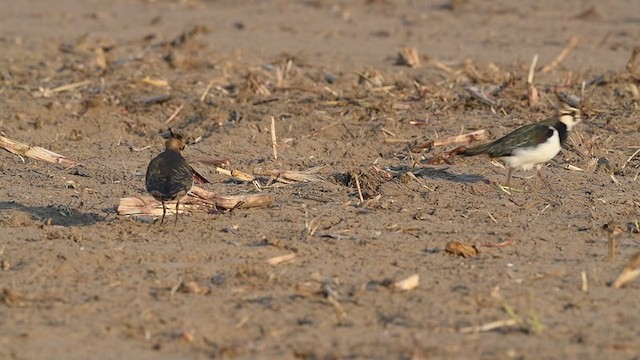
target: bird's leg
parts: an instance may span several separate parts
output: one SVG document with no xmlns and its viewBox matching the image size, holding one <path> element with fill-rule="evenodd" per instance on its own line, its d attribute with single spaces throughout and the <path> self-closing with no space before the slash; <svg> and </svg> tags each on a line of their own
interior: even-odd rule
<svg viewBox="0 0 640 360">
<path fill-rule="evenodd" d="M 542 172 L 542 168 L 538 168 L 536 173 L 537 175 L 548 188 L 550 189 L 551 193 L 552 193 L 557 196 L 556 192 L 554 190 L 543 175 Z"/>
<path fill-rule="evenodd" d="M 166 206 L 164 200 L 162 203 L 163 208 L 163 212 L 160 225 L 162 225 L 165 217 L 166 211 Z"/>
<path fill-rule="evenodd" d="M 176 226 L 177 225 L 178 217 L 179 199 L 176 204 L 176 210 L 175 221 L 174 226 Z"/>
<path fill-rule="evenodd" d="M 513 170 L 513 168 L 509 166 L 508 168 L 507 179 L 506 185 L 504 185 L 498 184 L 498 188 L 502 191 L 510 195 L 512 194 L 508 191 L 513 189 L 510 188 L 510 182 Z"/>
</svg>

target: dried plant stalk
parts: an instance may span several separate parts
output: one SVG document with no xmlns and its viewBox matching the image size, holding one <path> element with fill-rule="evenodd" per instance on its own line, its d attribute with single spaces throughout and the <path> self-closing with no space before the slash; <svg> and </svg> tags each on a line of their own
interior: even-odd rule
<svg viewBox="0 0 640 360">
<path fill-rule="evenodd" d="M 498 105 L 497 101 L 492 98 L 482 90 L 475 86 L 469 85 L 468 85 L 463 88 L 473 97 L 473 98 L 492 107 L 494 107 Z"/>
<path fill-rule="evenodd" d="M 487 139 L 486 131 L 483 129 L 469 133 L 450 137 L 444 139 L 434 140 L 433 145 L 434 147 L 439 146 L 444 146 L 452 144 L 467 144 L 476 141 L 481 141 Z"/>
<path fill-rule="evenodd" d="M 624 233 L 624 229 L 620 224 L 615 221 L 611 221 L 602 226 L 603 230 L 607 233 L 608 237 L 608 250 L 607 261 L 612 262 L 615 258 L 617 243 L 616 239 L 622 234 Z"/>
<path fill-rule="evenodd" d="M 439 146 L 444 146 L 452 144 L 457 144 L 459 143 L 466 144 L 470 143 L 474 141 L 479 141 L 487 139 L 486 130 L 482 129 L 470 133 L 459 135 L 454 136 L 443 139 L 435 140 L 430 140 L 422 143 L 410 145 L 409 150 L 414 153 L 418 153 L 424 150 L 428 150 L 434 147 Z"/>
<path fill-rule="evenodd" d="M 626 65 L 626 69 L 631 73 L 634 73 L 636 69 L 637 63 L 636 65 L 636 60 L 639 53 L 640 55 L 640 46 L 634 48 L 630 57 Z"/>
<path fill-rule="evenodd" d="M 239 170 L 229 170 L 217 167 L 216 170 L 218 173 L 235 178 L 236 180 L 243 181 L 247 181 L 247 182 L 256 180 L 255 179 L 255 177 L 249 174 L 243 172 Z"/>
<path fill-rule="evenodd" d="M 545 66 L 542 70 L 543 74 L 554 70 L 558 66 L 562 63 L 572 50 L 577 46 L 578 42 L 578 37 L 574 36 L 570 38 L 570 39 L 567 45 L 555 59 L 549 64 Z"/>
<path fill-rule="evenodd" d="M 84 80 L 86 81 L 82 81 L 74 83 L 62 85 L 57 87 L 50 90 L 53 93 L 68 91 L 73 90 L 77 88 L 82 87 L 89 85 L 93 83 L 93 81 L 89 80 Z"/>
<path fill-rule="evenodd" d="M 168 81 L 163 79 L 155 79 L 151 78 L 148 76 L 142 79 L 142 82 L 156 87 L 170 87 Z"/>
<path fill-rule="evenodd" d="M 211 165 L 224 168 L 229 166 L 231 163 L 229 159 L 227 158 L 223 158 L 203 157 L 188 157 L 187 159 L 189 163 L 200 163 L 206 165 Z"/>
<path fill-rule="evenodd" d="M 275 124 L 275 120 L 273 116 L 271 116 L 271 129 L 270 127 L 273 156 L 276 161 L 278 159 L 277 148 L 278 148 L 276 131 Z"/>
<path fill-rule="evenodd" d="M 517 325 L 517 322 L 513 319 L 508 319 L 506 320 L 500 320 L 488 323 L 483 325 L 460 328 L 458 331 L 459 333 L 464 334 L 484 332 L 490 331 L 504 327 L 511 327 Z"/>
<path fill-rule="evenodd" d="M 184 104 L 181 104 L 169 117 L 166 121 L 165 119 L 165 124 L 167 124 L 174 120 L 177 117 L 184 107 Z"/>
<path fill-rule="evenodd" d="M 200 97 L 200 102 L 204 102 L 204 101 L 209 93 L 210 90 L 214 83 L 214 80 L 211 80 L 208 84 L 207 86 Z"/>
<path fill-rule="evenodd" d="M 97 47 L 94 52 L 95 56 L 95 62 L 98 68 L 103 71 L 107 69 L 108 67 L 108 62 L 105 51 L 102 47 Z"/>
<path fill-rule="evenodd" d="M 404 48 L 399 52 L 397 60 L 397 65 L 405 65 L 414 68 L 420 66 L 420 57 L 418 52 L 416 48 L 410 47 L 412 48 Z"/>
<path fill-rule="evenodd" d="M 274 257 L 267 259 L 266 262 L 270 265 L 276 265 L 293 261 L 295 259 L 296 255 L 295 253 L 289 253 L 291 254 L 287 254 Z"/>
<path fill-rule="evenodd" d="M 537 64 L 538 58 L 538 54 L 535 54 L 532 61 L 529 71 L 527 80 L 528 96 L 528 101 L 531 108 L 537 107 L 539 104 L 539 96 L 538 91 L 533 82 L 535 70 Z"/>
<path fill-rule="evenodd" d="M 640 252 L 633 255 L 619 276 L 612 285 L 616 288 L 619 288 L 638 277 L 640 274 Z"/>
<path fill-rule="evenodd" d="M 217 195 L 216 193 L 194 186 L 191 191 L 191 194 L 201 198 L 212 202 L 216 207 L 228 209 L 232 209 L 241 206 L 242 208 L 259 207 L 267 206 L 273 203 L 274 199 L 272 195 L 266 194 L 251 194 L 227 196 Z"/>
<path fill-rule="evenodd" d="M 514 244 L 514 240 L 510 239 L 511 240 L 507 240 L 497 243 L 480 243 L 479 246 L 494 248 L 504 247 L 513 245 Z"/>
<path fill-rule="evenodd" d="M 181 208 L 192 210 L 204 210 L 213 205 L 218 208 L 228 209 L 232 209 L 240 207 L 244 208 L 259 207 L 267 206 L 273 203 L 274 197 L 268 194 L 252 194 L 228 196 L 219 195 L 196 186 L 194 186 L 189 194 L 181 200 L 180 204 Z M 135 197 L 125 197 L 120 199 L 117 211 L 119 215 L 162 215 L 162 205 L 150 196 L 137 196 Z M 173 211 L 175 206 L 170 205 L 174 202 L 169 202 L 167 205 L 167 212 Z"/>
<path fill-rule="evenodd" d="M 256 175 L 261 176 L 268 176 L 273 177 L 276 179 L 282 179 L 287 181 L 298 182 L 304 182 L 308 181 L 312 182 L 317 181 L 321 181 L 324 179 L 319 175 L 315 173 L 324 167 L 320 166 L 302 171 L 288 170 L 270 170 L 256 169 L 252 172 Z"/>
<path fill-rule="evenodd" d="M 126 197 L 120 199 L 118 209 L 117 208 L 118 215 L 146 215 L 161 216 L 163 213 L 163 209 L 161 203 L 157 202 L 152 196 L 143 196 L 141 197 Z M 172 215 L 175 211 L 175 206 L 167 205 L 167 213 Z M 180 204 L 183 209 L 185 204 Z"/>
<path fill-rule="evenodd" d="M 1 147 L 10 152 L 19 156 L 22 156 L 51 163 L 61 164 L 69 167 L 73 167 L 81 165 L 81 163 L 73 160 L 71 160 L 64 156 L 40 147 L 35 147 L 1 136 L 0 137 L 0 147 Z"/>
<path fill-rule="evenodd" d="M 418 274 L 414 274 L 402 280 L 398 281 L 393 284 L 394 289 L 403 291 L 407 291 L 412 290 L 418 287 L 419 285 L 419 280 L 420 278 Z"/>
</svg>

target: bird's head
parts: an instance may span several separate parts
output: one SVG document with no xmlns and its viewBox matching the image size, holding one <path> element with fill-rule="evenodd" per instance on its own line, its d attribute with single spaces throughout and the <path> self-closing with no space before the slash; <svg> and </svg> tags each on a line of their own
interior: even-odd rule
<svg viewBox="0 0 640 360">
<path fill-rule="evenodd" d="M 169 128 L 169 133 L 170 133 L 169 137 L 165 143 L 166 149 L 169 149 L 177 151 L 181 151 L 184 149 L 185 145 L 182 135 L 175 133 L 170 129 Z"/>
<path fill-rule="evenodd" d="M 563 104 L 562 108 L 560 109 L 559 116 L 560 121 L 566 125 L 568 131 L 571 131 L 573 127 L 582 121 L 581 113 L 580 109 Z"/>
</svg>

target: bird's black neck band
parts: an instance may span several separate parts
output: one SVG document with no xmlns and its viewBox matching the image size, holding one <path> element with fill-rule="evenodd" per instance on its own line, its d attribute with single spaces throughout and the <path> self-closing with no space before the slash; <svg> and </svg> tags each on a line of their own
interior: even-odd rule
<svg viewBox="0 0 640 360">
<path fill-rule="evenodd" d="M 558 132 L 561 144 L 564 144 L 568 137 L 569 133 L 567 126 L 563 122 L 559 121 L 558 121 L 555 127 Z"/>
</svg>

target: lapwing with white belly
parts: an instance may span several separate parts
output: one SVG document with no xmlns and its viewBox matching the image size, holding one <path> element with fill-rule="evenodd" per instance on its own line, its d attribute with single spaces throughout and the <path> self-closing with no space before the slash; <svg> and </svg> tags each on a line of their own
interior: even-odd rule
<svg viewBox="0 0 640 360">
<path fill-rule="evenodd" d="M 500 138 L 490 143 L 469 148 L 460 153 L 465 156 L 471 156 L 486 154 L 491 158 L 496 158 L 504 163 L 508 168 L 506 188 L 508 189 L 514 168 L 520 168 L 524 170 L 529 170 L 536 166 L 538 176 L 553 193 L 553 190 L 541 173 L 541 169 L 544 164 L 554 158 L 561 150 L 574 126 L 582 121 L 579 109 L 564 104 L 558 115 L 536 123 L 523 126 Z"/>
</svg>

